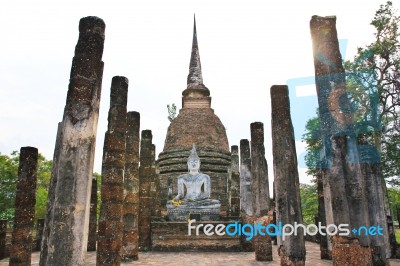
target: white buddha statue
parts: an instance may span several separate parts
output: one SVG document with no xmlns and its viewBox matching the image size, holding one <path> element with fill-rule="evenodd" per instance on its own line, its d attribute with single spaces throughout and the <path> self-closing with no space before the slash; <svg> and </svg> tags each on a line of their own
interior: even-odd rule
<svg viewBox="0 0 400 266">
<path fill-rule="evenodd" d="M 174 199 L 167 202 L 167 206 L 168 210 L 172 210 L 177 211 L 180 209 L 194 213 L 198 210 L 203 209 L 214 209 L 219 211 L 221 205 L 218 200 L 210 199 L 211 189 L 211 183 L 210 176 L 199 172 L 200 166 L 200 159 L 197 154 L 196 149 L 194 144 L 190 155 L 188 158 L 188 167 L 189 173 L 178 176 L 178 195 L 174 197 Z"/>
</svg>

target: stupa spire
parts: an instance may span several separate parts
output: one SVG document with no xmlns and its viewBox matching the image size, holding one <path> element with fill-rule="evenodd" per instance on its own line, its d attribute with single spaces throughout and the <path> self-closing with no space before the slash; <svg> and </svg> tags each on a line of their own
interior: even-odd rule
<svg viewBox="0 0 400 266">
<path fill-rule="evenodd" d="M 191 56 L 189 68 L 189 74 L 187 78 L 187 89 L 182 92 L 183 96 L 188 96 L 194 91 L 198 92 L 203 96 L 209 96 L 210 93 L 207 87 L 203 83 L 200 58 L 197 37 L 196 22 L 195 15 L 194 17 L 193 38 Z"/>
</svg>

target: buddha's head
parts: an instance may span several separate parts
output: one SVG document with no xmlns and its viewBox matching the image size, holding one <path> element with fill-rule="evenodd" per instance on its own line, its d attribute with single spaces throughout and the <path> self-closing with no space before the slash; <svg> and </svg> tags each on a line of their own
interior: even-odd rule
<svg viewBox="0 0 400 266">
<path fill-rule="evenodd" d="M 200 159 L 197 154 L 196 149 L 194 143 L 192 148 L 190 156 L 188 157 L 188 161 L 187 161 L 189 172 L 198 172 L 200 168 Z"/>
</svg>

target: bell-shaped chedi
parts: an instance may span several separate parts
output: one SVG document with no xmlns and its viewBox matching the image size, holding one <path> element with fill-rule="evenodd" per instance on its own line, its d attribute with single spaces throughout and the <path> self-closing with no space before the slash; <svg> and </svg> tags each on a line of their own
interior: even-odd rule
<svg viewBox="0 0 400 266">
<path fill-rule="evenodd" d="M 193 39 L 187 87 L 182 93 L 182 106 L 177 117 L 170 124 L 165 141 L 163 152 L 159 154 L 159 158 L 161 189 L 160 187 L 161 205 L 166 206 L 168 190 L 172 188 L 174 196 L 177 192 L 177 179 L 180 174 L 187 173 L 187 157 L 194 143 L 196 145 L 198 153 L 202 162 L 202 171 L 210 176 L 212 185 L 211 198 L 220 200 L 221 204 L 221 210 L 226 210 L 227 198 L 227 178 L 228 168 L 230 164 L 230 154 L 228 141 L 224 125 L 222 123 L 211 107 L 211 101 L 210 92 L 203 82 L 196 28 L 196 22 L 194 21 Z"/>
</svg>

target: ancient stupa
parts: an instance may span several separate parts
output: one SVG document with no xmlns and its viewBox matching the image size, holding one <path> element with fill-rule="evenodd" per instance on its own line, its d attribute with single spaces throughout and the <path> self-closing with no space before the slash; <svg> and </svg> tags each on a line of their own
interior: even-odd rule
<svg viewBox="0 0 400 266">
<path fill-rule="evenodd" d="M 182 106 L 177 116 L 171 123 L 168 129 L 163 151 L 159 155 L 158 163 L 159 163 L 160 192 L 159 196 L 161 201 L 161 205 L 165 206 L 169 195 L 176 195 L 177 191 L 177 179 L 180 174 L 187 173 L 187 160 L 193 145 L 196 145 L 198 153 L 202 163 L 201 170 L 211 177 L 211 198 L 218 199 L 221 203 L 221 212 L 226 211 L 227 203 L 227 187 L 228 169 L 231 160 L 228 141 L 225 128 L 220 120 L 211 107 L 211 101 L 210 92 L 203 82 L 196 28 L 196 21 L 194 20 L 193 38 L 189 72 L 187 79 L 187 87 L 182 93 Z"/>
</svg>

